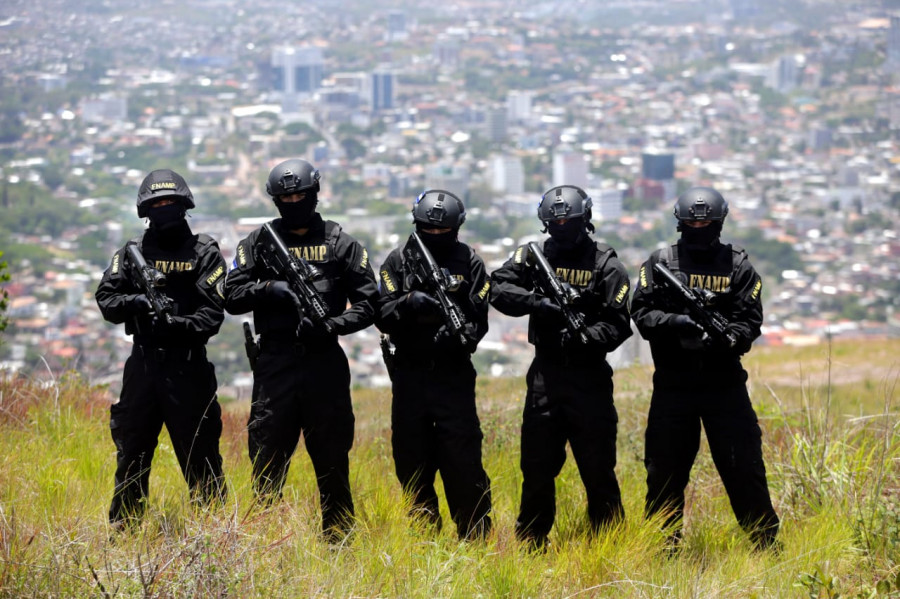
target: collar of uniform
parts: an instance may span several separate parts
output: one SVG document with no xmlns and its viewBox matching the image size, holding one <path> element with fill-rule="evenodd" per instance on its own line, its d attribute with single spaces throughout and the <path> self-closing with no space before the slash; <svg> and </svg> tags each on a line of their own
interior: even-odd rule
<svg viewBox="0 0 900 599">
<path fill-rule="evenodd" d="M 325 223 L 321 215 L 317 212 L 315 212 L 306 227 L 308 229 L 307 233 L 302 236 L 298 236 L 286 229 L 281 218 L 275 219 L 274 223 L 279 232 L 283 235 L 292 235 L 296 237 L 304 237 L 317 232 L 324 231 Z"/>
</svg>

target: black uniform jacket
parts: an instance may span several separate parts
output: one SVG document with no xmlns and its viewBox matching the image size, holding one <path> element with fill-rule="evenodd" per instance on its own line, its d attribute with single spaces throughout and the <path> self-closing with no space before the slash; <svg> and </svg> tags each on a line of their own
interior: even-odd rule
<svg viewBox="0 0 900 599">
<path fill-rule="evenodd" d="M 532 311 L 542 298 L 536 291 L 534 270 L 528 259 L 528 248 L 524 245 L 519 247 L 505 264 L 491 274 L 492 282 L 491 304 L 501 312 L 511 316 L 531 315 L 529 322 L 528 341 L 535 345 L 537 354 L 547 359 L 586 364 L 605 359 L 605 355 L 616 348 L 631 335 L 628 308 L 629 278 L 625 269 L 612 248 L 589 238 L 572 250 L 563 252 L 550 237 L 544 244 L 542 250 L 560 282 L 569 284 L 579 292 L 580 296 L 573 308 L 582 314 L 586 325 L 587 344 L 568 343 L 564 346 L 560 345 L 560 332 L 564 325 L 559 319 L 550 320 Z"/>
<path fill-rule="evenodd" d="M 693 373 L 703 373 L 704 377 L 719 380 L 743 372 L 739 357 L 749 350 L 754 339 L 759 336 L 763 318 L 761 296 L 762 282 L 742 248 L 728 244 L 718 244 L 712 251 L 700 253 L 688 251 L 681 241 L 669 248 L 655 251 L 640 269 L 639 280 L 632 302 L 632 315 L 641 335 L 650 342 L 651 350 L 657 372 L 670 373 L 683 379 Z M 662 262 L 689 287 L 707 290 L 715 294 L 712 306 L 727 319 L 729 332 L 735 336 L 737 343 L 733 349 L 699 344 L 686 344 L 683 333 L 671 327 L 670 322 L 675 315 L 688 313 L 676 298 L 667 297 L 661 284 L 653 284 L 653 265 L 657 262 Z"/>
<path fill-rule="evenodd" d="M 402 256 L 405 246 L 391 251 L 380 270 L 380 295 L 376 324 L 381 331 L 389 335 L 400 357 L 434 357 L 434 338 L 440 328 L 446 321 L 439 313 L 423 316 L 409 313 L 402 304 L 409 292 L 415 290 L 427 292 L 414 278 L 412 269 Z M 490 284 L 482 259 L 466 244 L 457 242 L 447 256 L 434 256 L 438 266 L 447 270 L 460 284 L 456 290 L 447 292 L 448 297 L 458 305 L 466 319 L 465 335 L 472 341 L 467 345 L 467 353 L 474 352 L 477 344 L 488 331 L 488 316 Z M 446 351 L 464 351 L 461 344 L 457 347 L 442 348 Z"/>
<path fill-rule="evenodd" d="M 156 347 L 195 347 L 203 345 L 218 331 L 224 318 L 223 305 L 223 287 L 226 271 L 225 263 L 216 241 L 207 235 L 188 234 L 178 247 L 161 249 L 155 230 L 151 227 L 138 239 L 128 242 L 138 244 L 148 264 L 163 273 L 167 280 L 162 292 L 172 300 L 175 322 L 169 326 L 154 325 L 151 314 L 132 315 L 128 305 L 141 292 L 127 272 L 129 266 L 124 247 L 118 250 L 103 275 L 95 296 L 103 317 L 108 321 L 116 324 L 124 322 L 126 334 L 133 334 L 135 343 Z"/>
<path fill-rule="evenodd" d="M 370 265 L 367 251 L 351 236 L 343 232 L 337 223 L 322 220 L 317 214 L 305 235 L 298 236 L 286 230 L 279 219 L 271 221 L 274 228 L 292 253 L 306 260 L 322 274 L 313 283 L 326 303 L 335 334 L 344 335 L 366 328 L 372 323 L 378 291 L 373 271 Z M 269 281 L 285 279 L 281 276 L 267 269 L 258 257 L 257 241 L 261 228 L 255 230 L 239 243 L 232 270 L 228 274 L 225 285 L 225 309 L 232 314 L 242 314 L 252 310 L 256 332 L 263 336 L 283 337 L 293 335 L 299 323 L 299 314 L 291 306 L 267 301 L 265 287 Z"/>
</svg>

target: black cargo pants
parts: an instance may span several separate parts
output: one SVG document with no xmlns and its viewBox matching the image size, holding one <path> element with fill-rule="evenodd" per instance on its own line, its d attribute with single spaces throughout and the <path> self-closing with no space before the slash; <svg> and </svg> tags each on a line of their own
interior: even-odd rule
<svg viewBox="0 0 900 599">
<path fill-rule="evenodd" d="M 482 465 L 482 433 L 476 407 L 475 385 L 476 373 L 468 358 L 457 360 L 441 360 L 438 368 L 431 362 L 420 360 L 409 362 L 398 356 L 392 375 L 392 446 L 396 473 L 403 490 L 411 496 L 413 513 L 440 526 L 441 522 L 436 491 L 434 486 L 436 473 L 440 472 L 450 513 L 460 539 L 483 538 L 491 529 L 491 499 L 490 480 Z"/>
<path fill-rule="evenodd" d="M 555 520 L 555 480 L 566 461 L 566 443 L 569 443 L 586 492 L 589 524 L 593 532 L 617 523 L 625 517 L 620 490 L 615 473 L 616 457 L 617 414 L 613 401 L 612 370 L 605 361 L 589 365 L 555 362 L 536 356 L 526 376 L 527 388 L 521 433 L 521 467 L 523 478 L 520 509 L 516 524 L 516 534 L 519 539 L 543 546 Z"/>
<path fill-rule="evenodd" d="M 773 542 L 779 526 L 779 521 L 771 502 L 762 453 L 761 431 L 743 380 L 714 386 L 706 385 L 692 388 L 662 384 L 656 374 L 645 438 L 645 463 L 647 474 L 646 512 L 648 516 L 667 510 L 666 526 L 680 525 L 685 505 L 685 489 L 689 481 L 689 475 L 700 445 L 701 424 L 705 430 L 712 457 L 730 500 L 733 511 L 740 525 L 749 532 L 754 543 L 765 548 Z M 680 528 L 673 534 L 680 537 Z"/>
<path fill-rule="evenodd" d="M 124 367 L 122 391 L 118 402 L 111 406 L 110 430 L 118 452 L 114 493 L 108 517 L 112 523 L 142 516 L 148 494 L 151 463 L 163 424 L 169 433 L 175 454 L 194 499 L 204 504 L 224 497 L 226 492 L 219 446 L 222 429 L 221 410 L 216 397 L 217 385 L 214 366 L 208 361 L 204 347 L 189 349 L 158 349 L 135 345 Z"/>
<path fill-rule="evenodd" d="M 271 501 L 280 497 L 292 458 L 302 434 L 317 478 L 324 535 L 330 540 L 337 540 L 350 531 L 354 510 L 349 479 L 349 454 L 353 441 L 355 420 L 350 396 L 350 372 L 346 356 L 335 338 L 313 348 L 307 348 L 292 341 L 261 341 L 261 351 L 254 373 L 254 386 L 248 428 L 249 455 L 252 463 L 254 490 L 261 499 Z"/>
</svg>

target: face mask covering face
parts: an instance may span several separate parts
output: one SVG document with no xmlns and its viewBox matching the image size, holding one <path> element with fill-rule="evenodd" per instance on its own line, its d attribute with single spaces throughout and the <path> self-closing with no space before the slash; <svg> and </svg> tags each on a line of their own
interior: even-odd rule
<svg viewBox="0 0 900 599">
<path fill-rule="evenodd" d="M 417 233 L 431 253 L 440 255 L 445 254 L 451 250 L 457 241 L 458 230 L 453 229 L 444 233 L 428 233 L 423 230 L 427 227 L 417 221 L 416 226 Z"/>
<path fill-rule="evenodd" d="M 275 202 L 283 221 L 284 226 L 289 230 L 300 229 L 309 223 L 312 218 L 317 202 L 315 198 L 307 197 L 298 202 L 283 202 L 276 200 Z"/>
<path fill-rule="evenodd" d="M 176 202 L 165 206 L 151 207 L 148 211 L 148 217 L 151 223 L 151 226 L 161 233 L 165 233 L 179 226 L 183 221 L 186 212 L 184 206 Z"/>
<path fill-rule="evenodd" d="M 584 221 L 580 218 L 569 219 L 565 224 L 560 224 L 556 222 L 550 222 L 548 225 L 548 230 L 552 238 L 562 249 L 566 250 L 574 248 L 583 238 L 585 230 Z"/>
<path fill-rule="evenodd" d="M 718 241 L 722 226 L 718 223 L 711 223 L 704 227 L 695 228 L 686 225 L 682 227 L 681 238 L 689 249 L 696 250 L 706 250 L 711 248 Z"/>
</svg>

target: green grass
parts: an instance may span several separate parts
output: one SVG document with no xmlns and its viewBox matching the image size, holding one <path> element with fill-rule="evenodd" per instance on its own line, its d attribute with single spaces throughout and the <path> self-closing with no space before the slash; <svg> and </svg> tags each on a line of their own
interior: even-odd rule
<svg viewBox="0 0 900 599">
<path fill-rule="evenodd" d="M 593 541 L 587 539 L 583 488 L 571 459 L 558 479 L 558 515 L 547 554 L 528 554 L 517 545 L 512 532 L 519 499 L 518 441 L 523 379 L 478 380 L 479 410 L 485 435 L 485 466 L 492 480 L 495 529 L 486 543 L 459 543 L 443 504 L 445 528 L 439 532 L 418 529 L 408 521 L 390 455 L 390 391 L 366 388 L 353 394 L 358 428 L 350 466 L 359 524 L 350 543 L 332 549 L 318 541 L 319 519 L 315 483 L 308 457 L 301 448 L 293 462 L 283 502 L 265 511 L 253 505 L 246 445 L 246 403 L 227 404 L 222 446 L 230 493 L 226 506 L 209 512 L 192 508 L 167 435 L 162 435 L 153 465 L 150 509 L 139 531 L 113 536 L 106 523 L 116 453 L 108 432 L 108 393 L 67 372 L 49 385 L 17 377 L 0 382 L 0 597 L 226 597 L 900 597 L 900 423 L 896 385 L 900 374 L 900 340 L 844 342 L 807 348 L 757 348 L 746 358 L 752 396 L 764 431 L 764 449 L 773 501 L 783 521 L 781 555 L 755 553 L 736 523 L 705 444 L 701 450 L 689 485 L 684 551 L 672 559 L 661 550 L 664 534 L 642 518 L 644 492 L 643 435 L 650 394 L 650 367 L 636 367 L 616 372 L 616 403 L 620 415 L 618 469 L 627 515 L 623 529 Z"/>
</svg>

